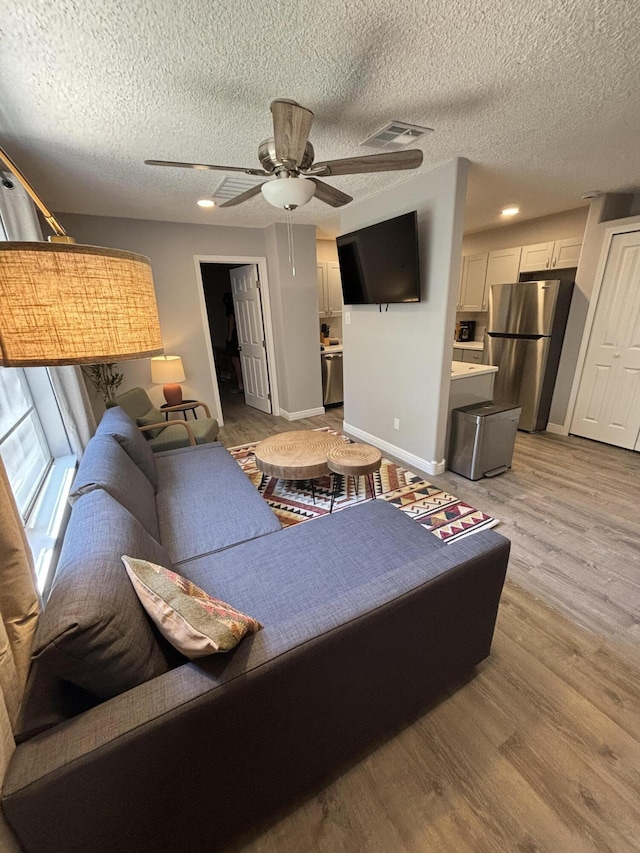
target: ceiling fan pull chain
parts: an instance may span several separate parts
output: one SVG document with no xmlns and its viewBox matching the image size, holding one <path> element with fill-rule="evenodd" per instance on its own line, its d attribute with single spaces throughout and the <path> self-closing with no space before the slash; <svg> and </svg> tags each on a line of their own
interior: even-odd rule
<svg viewBox="0 0 640 853">
<path fill-rule="evenodd" d="M 287 225 L 288 243 L 289 257 L 289 261 L 291 265 L 292 271 L 292 276 L 296 276 L 293 237 L 292 222 L 291 215 L 291 211 L 287 211 L 288 218 Z"/>
</svg>

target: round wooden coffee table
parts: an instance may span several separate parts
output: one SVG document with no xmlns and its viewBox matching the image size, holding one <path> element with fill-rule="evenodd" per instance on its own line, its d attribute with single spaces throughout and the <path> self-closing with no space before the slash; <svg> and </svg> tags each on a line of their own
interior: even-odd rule
<svg viewBox="0 0 640 853">
<path fill-rule="evenodd" d="M 357 493 L 357 481 L 360 476 L 366 475 L 369 482 L 372 498 L 376 500 L 375 487 L 373 473 L 380 469 L 382 456 L 378 449 L 369 445 L 357 443 L 350 443 L 335 447 L 330 449 L 327 458 L 328 467 L 333 474 L 353 477 L 356 484 L 356 495 Z M 330 512 L 332 512 L 334 501 L 337 494 L 338 477 L 335 476 L 333 485 Z"/>
<path fill-rule="evenodd" d="M 279 433 L 259 442 L 255 449 L 255 459 L 257 467 L 262 473 L 275 478 L 293 480 L 312 480 L 330 473 L 327 462 L 328 452 L 345 444 L 342 438 L 322 431 L 309 430 Z"/>
</svg>

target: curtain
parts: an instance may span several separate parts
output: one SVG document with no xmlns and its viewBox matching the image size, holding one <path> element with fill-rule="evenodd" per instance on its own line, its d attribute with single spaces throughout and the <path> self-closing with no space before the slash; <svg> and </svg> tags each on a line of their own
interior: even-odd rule
<svg viewBox="0 0 640 853">
<path fill-rule="evenodd" d="M 0 781 L 3 777 L 15 746 L 12 731 L 16 721 L 29 667 L 31 648 L 41 606 L 36 587 L 33 559 L 26 538 L 22 521 L 14 500 L 4 466 L 0 458 Z M 0 850 L 9 852 L 19 850 L 13 839 L 12 833 L 0 814 Z"/>
<path fill-rule="evenodd" d="M 80 367 L 71 366 L 47 368 L 72 450 L 80 459 L 91 435 L 95 432 L 96 424 Z M 5 172 L 0 174 L 4 180 L 0 187 L 0 213 L 8 241 L 42 241 L 43 237 L 35 206 L 25 190 L 11 174 Z"/>
<path fill-rule="evenodd" d="M 71 447 L 76 456 L 80 459 L 89 440 L 95 431 L 96 423 L 80 367 L 70 366 L 48 368 L 50 378 Z"/>
<path fill-rule="evenodd" d="M 28 194 L 17 180 L 9 172 L 1 172 L 0 213 L 7 239 L 13 241 L 42 241 L 43 237 L 35 207 Z"/>
</svg>

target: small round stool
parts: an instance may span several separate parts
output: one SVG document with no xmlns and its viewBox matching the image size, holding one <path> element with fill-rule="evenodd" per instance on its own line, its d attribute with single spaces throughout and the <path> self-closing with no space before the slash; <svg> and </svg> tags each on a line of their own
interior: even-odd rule
<svg viewBox="0 0 640 853">
<path fill-rule="evenodd" d="M 327 454 L 327 464 L 333 475 L 353 476 L 356 486 L 357 495 L 357 479 L 361 476 L 366 475 L 371 489 L 372 499 L 376 499 L 373 473 L 381 468 L 381 452 L 373 446 L 357 443 L 350 443 L 330 448 Z M 332 512 L 335 498 L 337 494 L 339 477 L 334 476 L 330 510 Z"/>
</svg>

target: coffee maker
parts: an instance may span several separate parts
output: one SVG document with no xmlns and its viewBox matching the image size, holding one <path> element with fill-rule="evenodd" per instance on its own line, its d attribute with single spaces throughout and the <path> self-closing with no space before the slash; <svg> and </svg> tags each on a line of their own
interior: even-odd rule
<svg viewBox="0 0 640 853">
<path fill-rule="evenodd" d="M 467 342 L 475 340 L 475 329 L 476 321 L 460 321 L 457 325 L 458 336 L 457 339 L 460 342 Z"/>
</svg>

